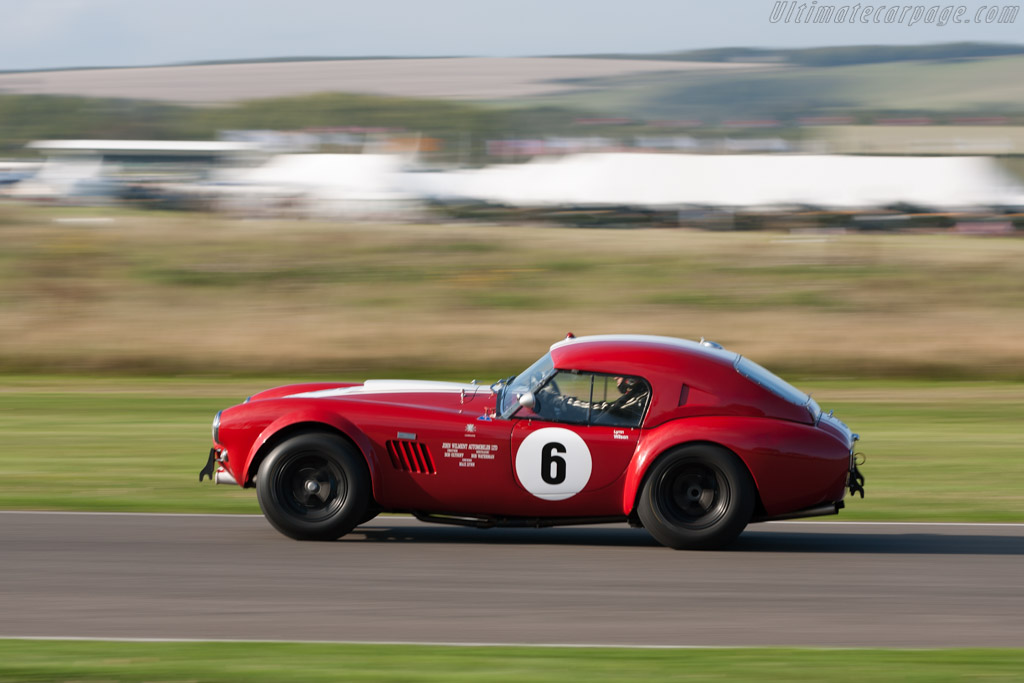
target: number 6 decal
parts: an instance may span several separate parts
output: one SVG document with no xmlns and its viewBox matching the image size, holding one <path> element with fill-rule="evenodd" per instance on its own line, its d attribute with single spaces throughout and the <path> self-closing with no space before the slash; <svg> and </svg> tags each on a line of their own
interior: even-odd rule
<svg viewBox="0 0 1024 683">
<path fill-rule="evenodd" d="M 583 439 L 576 433 L 564 428 L 543 428 L 528 435 L 517 448 L 515 459 L 515 471 L 520 482 L 531 494 L 546 500 L 564 500 L 580 492 L 588 482 L 592 471 L 592 463 L 590 451 Z"/>
<path fill-rule="evenodd" d="M 543 446 L 541 453 L 541 476 L 544 482 L 549 485 L 557 485 L 563 483 L 566 478 L 566 462 L 564 458 L 558 455 L 553 455 L 553 453 L 566 453 L 565 447 L 559 443 L 552 442 Z"/>
</svg>

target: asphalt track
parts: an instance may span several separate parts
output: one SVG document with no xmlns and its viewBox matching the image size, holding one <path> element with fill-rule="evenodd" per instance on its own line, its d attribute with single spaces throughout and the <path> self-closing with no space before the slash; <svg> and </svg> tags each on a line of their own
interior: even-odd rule
<svg viewBox="0 0 1024 683">
<path fill-rule="evenodd" d="M 160 515 L 4 512 L 0 514 L 0 637 L 59 637 L 400 642 L 704 646 L 754 645 L 875 647 L 1024 646 L 1024 525 L 929 525 L 814 522 L 751 525 L 731 551 L 678 552 L 658 547 L 643 530 L 620 526 L 483 530 L 425 525 L 408 518 L 378 518 L 334 543 L 300 543 L 282 537 L 259 516 Z"/>
</svg>

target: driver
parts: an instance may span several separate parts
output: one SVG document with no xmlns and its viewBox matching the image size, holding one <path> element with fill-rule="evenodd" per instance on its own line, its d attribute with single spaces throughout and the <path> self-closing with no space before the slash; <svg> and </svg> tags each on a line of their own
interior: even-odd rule
<svg viewBox="0 0 1024 683">
<path fill-rule="evenodd" d="M 550 382 L 541 390 L 536 411 L 541 417 L 560 421 L 589 422 L 593 425 L 622 426 L 639 427 L 649 396 L 649 391 L 645 382 L 636 377 L 624 376 L 617 376 L 613 379 L 621 396 L 613 401 L 591 401 L 568 395 L 559 394 L 554 382 Z"/>
</svg>

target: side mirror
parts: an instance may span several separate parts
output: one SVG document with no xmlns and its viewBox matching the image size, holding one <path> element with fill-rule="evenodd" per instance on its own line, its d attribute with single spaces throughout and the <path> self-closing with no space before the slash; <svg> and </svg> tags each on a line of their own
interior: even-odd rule
<svg viewBox="0 0 1024 683">
<path fill-rule="evenodd" d="M 520 406 L 531 409 L 535 408 L 536 402 L 536 397 L 532 391 L 528 391 L 519 397 L 518 402 Z"/>
</svg>

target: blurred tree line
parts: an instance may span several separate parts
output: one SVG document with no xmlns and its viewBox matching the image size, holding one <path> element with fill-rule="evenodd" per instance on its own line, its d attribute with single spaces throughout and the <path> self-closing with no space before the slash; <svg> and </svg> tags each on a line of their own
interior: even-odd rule
<svg viewBox="0 0 1024 683">
<path fill-rule="evenodd" d="M 566 108 L 539 106 L 520 108 L 500 108 L 450 101 L 334 93 L 255 100 L 222 107 L 193 107 L 147 101 L 43 95 L 0 95 L 0 156 L 13 157 L 31 155 L 24 145 L 39 139 L 103 139 L 214 140 L 223 130 L 262 130 L 299 131 L 314 128 L 364 127 L 393 129 L 441 139 L 448 154 L 480 159 L 486 139 L 515 135 L 521 137 L 568 134 L 573 131 L 573 120 L 588 114 Z"/>
</svg>

